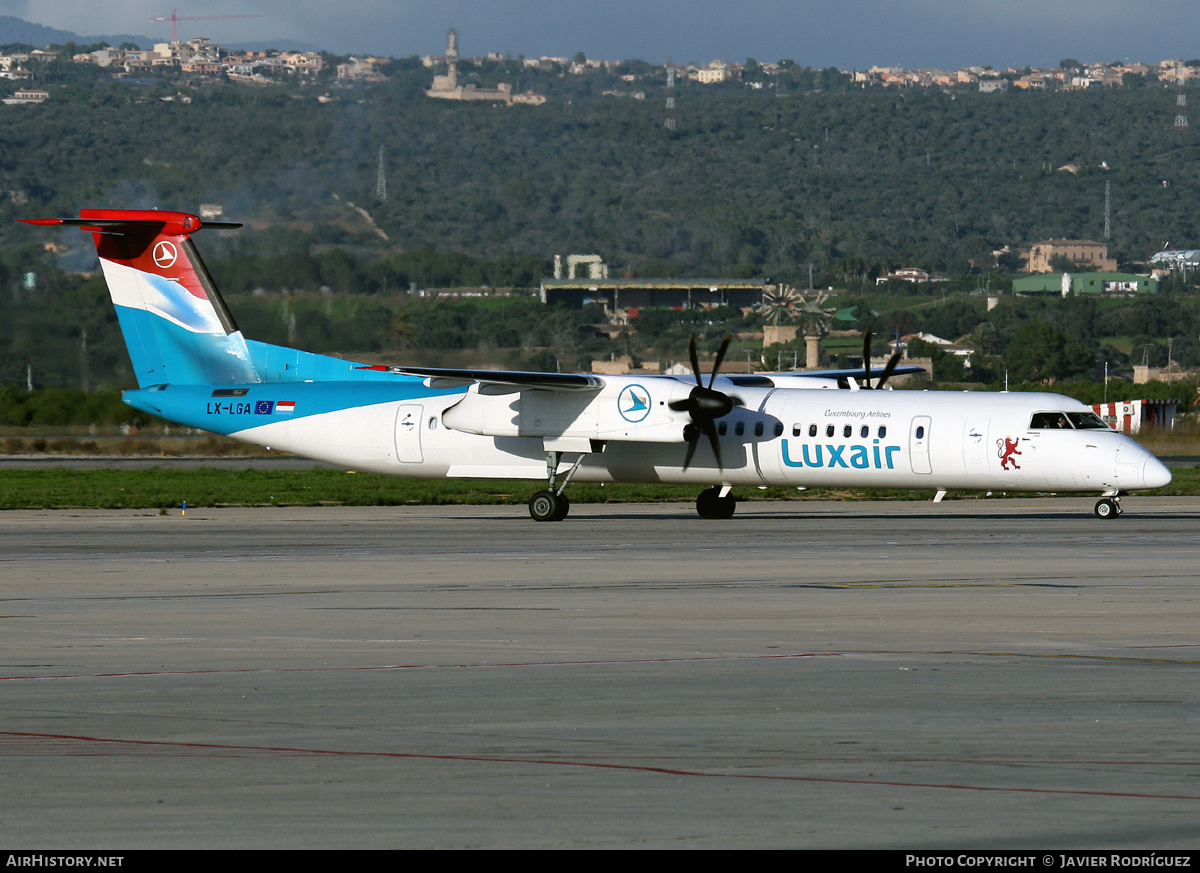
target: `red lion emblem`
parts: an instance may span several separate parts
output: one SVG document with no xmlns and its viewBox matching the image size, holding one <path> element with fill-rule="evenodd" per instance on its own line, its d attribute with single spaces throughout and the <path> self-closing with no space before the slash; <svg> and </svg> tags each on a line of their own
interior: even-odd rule
<svg viewBox="0 0 1200 873">
<path fill-rule="evenodd" d="M 1020 467 L 1013 458 L 1013 455 L 1020 455 L 1021 453 L 1018 448 L 1019 442 L 1017 439 L 1010 439 L 1007 437 L 997 441 L 997 454 L 1000 459 L 1002 469 L 1008 470 L 1011 463 L 1011 469 L 1020 469 Z"/>
</svg>

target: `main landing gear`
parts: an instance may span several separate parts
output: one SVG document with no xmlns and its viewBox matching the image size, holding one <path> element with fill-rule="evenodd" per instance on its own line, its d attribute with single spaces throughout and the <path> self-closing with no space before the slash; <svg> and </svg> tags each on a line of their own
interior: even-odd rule
<svg viewBox="0 0 1200 873">
<path fill-rule="evenodd" d="M 546 453 L 548 488 L 534 494 L 528 504 L 530 515 L 534 520 L 540 522 L 561 521 L 567 517 L 570 507 L 570 503 L 564 492 L 567 485 L 580 466 L 586 453 L 581 452 L 559 486 L 555 487 L 556 474 L 562 453 L 552 451 Z"/>
<path fill-rule="evenodd" d="M 736 506 L 736 500 L 730 493 L 730 486 L 713 486 L 701 492 L 696 501 L 697 511 L 701 518 L 712 519 L 728 519 L 733 516 Z"/>
<path fill-rule="evenodd" d="M 570 504 L 566 495 L 549 490 L 543 490 L 534 494 L 529 503 L 529 511 L 532 518 L 536 521 L 559 521 L 564 519 L 569 512 Z"/>
</svg>

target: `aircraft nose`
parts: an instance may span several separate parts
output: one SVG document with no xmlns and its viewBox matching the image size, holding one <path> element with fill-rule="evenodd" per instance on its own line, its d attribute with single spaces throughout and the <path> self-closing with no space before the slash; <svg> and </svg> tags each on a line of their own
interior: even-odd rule
<svg viewBox="0 0 1200 873">
<path fill-rule="evenodd" d="M 1142 475 L 1144 486 L 1148 488 L 1159 488 L 1164 487 L 1170 483 L 1173 477 L 1171 471 L 1157 457 L 1150 455 L 1147 460 Z"/>
<path fill-rule="evenodd" d="M 1160 460 L 1139 444 L 1128 438 L 1123 438 L 1118 444 L 1115 456 L 1116 476 L 1122 490 L 1137 490 L 1164 487 L 1172 481 L 1172 473 Z"/>
</svg>

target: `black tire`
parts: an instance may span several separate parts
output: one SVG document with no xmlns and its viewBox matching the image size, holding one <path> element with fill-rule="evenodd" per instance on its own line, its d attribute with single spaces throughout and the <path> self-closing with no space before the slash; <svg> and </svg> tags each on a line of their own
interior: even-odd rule
<svg viewBox="0 0 1200 873">
<path fill-rule="evenodd" d="M 698 497 L 696 503 L 697 512 L 702 518 L 722 520 L 732 518 L 736 508 L 736 500 L 732 495 L 720 496 L 720 488 L 714 487 L 704 490 Z"/>
<path fill-rule="evenodd" d="M 548 490 L 543 490 L 536 493 L 531 497 L 528 506 L 531 517 L 538 522 L 559 521 L 566 517 L 569 510 L 569 503 L 564 496 L 558 495 Z"/>
<path fill-rule="evenodd" d="M 1101 519 L 1117 518 L 1121 513 L 1119 505 L 1113 500 L 1109 498 L 1103 498 L 1097 502 L 1094 508 L 1095 515 Z"/>
</svg>

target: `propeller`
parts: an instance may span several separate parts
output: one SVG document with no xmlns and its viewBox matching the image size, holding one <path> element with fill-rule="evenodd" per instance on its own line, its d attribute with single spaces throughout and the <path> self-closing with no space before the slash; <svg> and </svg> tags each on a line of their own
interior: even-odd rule
<svg viewBox="0 0 1200 873">
<path fill-rule="evenodd" d="M 869 327 L 864 333 L 863 358 L 863 365 L 865 378 L 863 387 L 867 389 L 881 389 L 893 373 L 902 355 L 901 351 L 895 352 L 888 360 L 876 386 L 871 384 L 870 352 L 871 342 L 871 331 Z"/>
<path fill-rule="evenodd" d="M 728 414 L 736 406 L 744 405 L 741 399 L 712 388 L 733 336 L 726 336 L 718 350 L 707 387 L 702 381 L 694 333 L 689 340 L 689 353 L 693 374 L 697 383 L 686 399 L 673 401 L 667 405 L 674 411 L 687 411 L 693 421 L 684 428 L 684 436 L 688 443 L 683 469 L 687 469 L 690 465 L 702 434 L 707 436 L 719 468 L 723 469 L 715 420 Z"/>
</svg>

